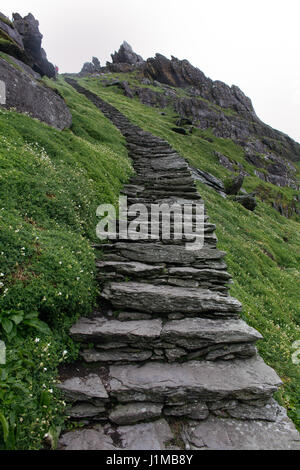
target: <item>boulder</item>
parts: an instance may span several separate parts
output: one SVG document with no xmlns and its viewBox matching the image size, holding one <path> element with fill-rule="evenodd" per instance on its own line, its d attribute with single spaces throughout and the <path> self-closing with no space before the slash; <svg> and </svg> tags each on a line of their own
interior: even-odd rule
<svg viewBox="0 0 300 470">
<path fill-rule="evenodd" d="M 241 188 L 244 181 L 244 176 L 241 174 L 237 175 L 239 176 L 234 176 L 233 178 L 229 178 L 229 179 L 225 181 L 225 190 L 228 195 L 237 195 L 239 192 Z"/>
<path fill-rule="evenodd" d="M 254 211 L 257 205 L 257 202 L 255 196 L 252 194 L 245 194 L 247 195 L 236 196 L 234 200 L 245 207 L 247 210 Z"/>
<path fill-rule="evenodd" d="M 40 120 L 58 129 L 62 129 L 70 127 L 72 120 L 70 112 L 64 100 L 54 91 L 38 80 L 38 76 L 34 70 L 22 63 L 10 57 L 6 60 L 0 56 L 0 78 L 6 85 L 6 102 L 5 106 L 7 109 L 14 108 L 19 112 L 23 113 L 27 113 L 31 116 Z M 12 65 L 12 61 L 16 61 L 16 66 Z"/>
</svg>

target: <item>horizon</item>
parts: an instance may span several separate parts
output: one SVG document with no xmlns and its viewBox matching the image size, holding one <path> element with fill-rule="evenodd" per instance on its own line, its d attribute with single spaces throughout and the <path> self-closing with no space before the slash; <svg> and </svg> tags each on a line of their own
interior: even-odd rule
<svg viewBox="0 0 300 470">
<path fill-rule="evenodd" d="M 104 6 L 101 1 L 87 0 L 81 9 L 75 7 L 70 0 L 54 0 L 46 7 L 36 0 L 13 0 L 9 2 L 5 0 L 1 8 L 2 13 L 11 18 L 13 12 L 19 12 L 23 17 L 31 12 L 39 22 L 43 40 L 42 46 L 45 50 L 50 61 L 59 66 L 59 73 L 78 73 L 85 62 L 90 62 L 93 56 L 98 57 L 103 67 L 111 59 L 110 55 L 116 51 L 125 39 L 131 45 L 134 51 L 145 59 L 152 57 L 158 52 L 169 58 L 173 55 L 181 60 L 186 59 L 211 79 L 222 81 L 230 86 L 237 85 L 251 100 L 258 117 L 264 122 L 300 143 L 300 93 L 299 89 L 300 73 L 300 66 L 295 59 L 299 53 L 299 33 L 297 27 L 297 20 L 300 7 L 294 0 L 286 0 L 284 9 L 280 0 L 275 0 L 269 9 L 267 0 L 262 4 L 257 0 L 245 2 L 241 10 L 238 0 L 229 0 L 224 6 L 221 0 L 216 0 L 213 6 L 200 1 L 189 0 L 183 8 L 179 0 L 160 2 L 153 0 L 151 7 L 145 1 L 131 0 L 125 4 L 119 0 L 115 0 Z"/>
</svg>

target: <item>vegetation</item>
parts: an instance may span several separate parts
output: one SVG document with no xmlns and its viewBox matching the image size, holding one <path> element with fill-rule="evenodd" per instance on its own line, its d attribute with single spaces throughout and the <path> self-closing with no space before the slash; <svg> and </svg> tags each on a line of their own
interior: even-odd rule
<svg viewBox="0 0 300 470">
<path fill-rule="evenodd" d="M 76 93 L 71 87 L 60 81 L 56 85 L 67 101 L 73 114 L 73 129 L 60 132 L 27 116 L 4 110 L 0 112 L 0 283 L 0 338 L 5 341 L 7 350 L 7 364 L 0 366 L 0 448 L 34 449 L 41 448 L 43 436 L 51 431 L 52 435 L 63 422 L 62 403 L 54 386 L 60 361 L 74 359 L 77 351 L 67 334 L 69 328 L 79 315 L 87 315 L 91 312 L 97 293 L 94 274 L 95 264 L 91 242 L 95 241 L 96 207 L 103 202 L 115 203 L 121 187 L 132 172 L 121 135 L 88 100 Z"/>
</svg>

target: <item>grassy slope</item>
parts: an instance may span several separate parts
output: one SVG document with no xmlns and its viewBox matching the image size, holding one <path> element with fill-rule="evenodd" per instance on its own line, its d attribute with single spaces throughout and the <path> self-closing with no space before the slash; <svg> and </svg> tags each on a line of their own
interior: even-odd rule
<svg viewBox="0 0 300 470">
<path fill-rule="evenodd" d="M 287 407 L 290 415 L 299 426 L 300 422 L 300 367 L 292 363 L 293 342 L 300 339 L 300 299 L 299 292 L 300 270 L 300 225 L 298 221 L 284 218 L 267 204 L 260 201 L 255 213 L 251 213 L 238 204 L 223 198 L 203 185 L 199 184 L 199 190 L 205 201 L 210 218 L 217 226 L 217 233 L 219 240 L 219 248 L 228 252 L 227 261 L 235 282 L 231 293 L 243 303 L 243 318 L 264 335 L 264 340 L 259 343 L 259 350 L 265 361 L 276 370 L 284 382 L 284 386 L 278 394 L 279 401 Z M 166 116 L 161 116 L 161 110 L 145 106 L 135 99 L 125 98 L 116 87 L 103 88 L 97 79 L 89 78 L 80 80 L 81 84 L 93 91 L 119 109 L 138 125 L 167 140 L 194 166 L 211 172 L 222 179 L 230 173 L 219 165 L 213 151 L 219 151 L 233 160 L 238 161 L 246 165 L 241 148 L 228 139 L 217 139 L 208 131 L 184 137 L 171 131 L 174 126 L 174 113 L 166 108 Z M 274 193 L 278 191 L 277 187 L 262 182 L 252 175 L 245 180 L 244 187 L 249 190 L 260 185 Z M 281 191 L 286 199 L 294 197 L 295 192 L 284 187 Z M 213 142 L 202 139 L 208 135 Z"/>
<path fill-rule="evenodd" d="M 60 132 L 29 117 L 0 109 L 0 313 L 0 338 L 5 340 L 7 347 L 7 365 L 0 367 L 0 450 L 4 445 L 2 440 L 5 436 L 7 448 L 28 449 L 39 449 L 44 434 L 62 423 L 61 412 L 63 405 L 53 387 L 57 366 L 62 359 L 75 357 L 76 349 L 67 336 L 67 330 L 79 314 L 88 315 L 92 308 L 96 295 L 94 255 L 89 243 L 95 239 L 96 207 L 103 202 L 115 203 L 121 187 L 132 171 L 122 137 L 113 125 L 87 100 L 61 81 L 54 84 L 64 96 L 73 114 L 73 129 Z M 53 331 L 50 335 L 31 328 L 23 321 L 16 326 L 23 315 L 23 319 L 34 312 L 39 312 L 39 318 L 47 322 Z M 40 341 L 34 342 L 36 335 Z"/>
</svg>

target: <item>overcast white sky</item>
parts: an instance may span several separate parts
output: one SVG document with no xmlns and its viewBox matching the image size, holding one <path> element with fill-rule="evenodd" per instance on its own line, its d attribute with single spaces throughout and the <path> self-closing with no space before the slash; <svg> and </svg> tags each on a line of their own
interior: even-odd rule
<svg viewBox="0 0 300 470">
<path fill-rule="evenodd" d="M 157 51 L 169 57 L 171 54 L 181 59 L 187 59 L 214 80 L 220 80 L 230 85 L 238 85 L 252 100 L 257 114 L 263 121 L 284 132 L 300 143 L 300 0 L 86 0 L 82 3 L 71 0 L 1 0 L 1 11 L 9 17 L 14 12 L 19 12 L 22 16 L 31 11 L 40 22 L 40 29 L 44 36 L 43 45 L 48 55 L 49 60 L 58 65 L 61 72 L 79 72 L 84 61 L 91 60 L 92 55 L 98 56 L 103 66 L 110 57 L 110 53 L 117 49 L 124 39 L 131 44 L 134 50 L 145 58 L 152 57 Z"/>
</svg>

